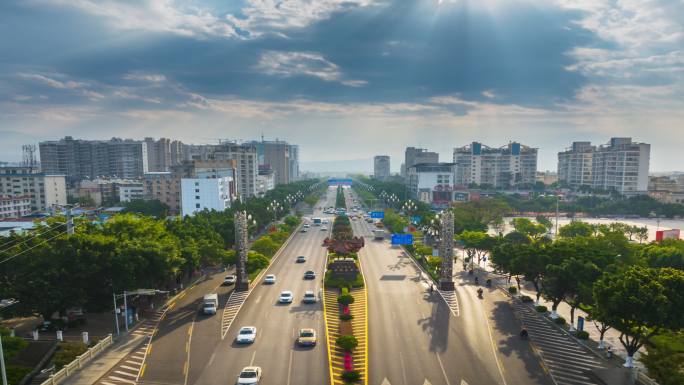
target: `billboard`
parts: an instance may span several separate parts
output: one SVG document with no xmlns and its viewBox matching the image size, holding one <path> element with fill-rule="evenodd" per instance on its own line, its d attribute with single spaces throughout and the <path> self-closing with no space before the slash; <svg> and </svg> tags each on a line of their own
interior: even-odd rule
<svg viewBox="0 0 684 385">
<path fill-rule="evenodd" d="M 665 239 L 679 239 L 680 235 L 680 230 L 678 229 L 673 229 L 669 230 L 662 230 L 656 231 L 656 241 L 661 241 Z"/>
<path fill-rule="evenodd" d="M 412 245 L 413 243 L 413 235 L 411 234 L 392 234 L 391 237 L 391 244 L 394 245 Z"/>
<path fill-rule="evenodd" d="M 352 179 L 348 178 L 331 178 L 329 179 L 328 180 L 328 185 L 331 186 L 338 186 L 342 185 L 347 186 L 351 186 L 352 184 Z"/>
<path fill-rule="evenodd" d="M 371 214 L 371 218 L 378 219 L 383 219 L 384 217 L 384 211 L 372 211 Z"/>
</svg>

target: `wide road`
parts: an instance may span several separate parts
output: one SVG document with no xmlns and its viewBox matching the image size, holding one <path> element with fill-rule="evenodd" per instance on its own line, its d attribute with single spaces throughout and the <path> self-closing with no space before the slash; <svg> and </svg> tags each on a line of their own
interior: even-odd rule
<svg viewBox="0 0 684 385">
<path fill-rule="evenodd" d="M 319 296 L 325 265 L 325 250 L 322 246 L 322 241 L 329 233 L 329 224 L 328 231 L 322 231 L 320 227 L 312 226 L 307 233 L 297 233 L 266 272 L 277 276 L 277 284 L 265 285 L 260 281 L 254 283 L 254 288 L 229 329 L 224 340 L 220 340 L 220 328 L 214 322 L 206 319 L 221 318 L 220 314 L 213 317 L 202 317 L 195 325 L 190 345 L 188 378 L 186 384 L 215 385 L 232 384 L 242 368 L 251 365 L 260 366 L 264 374 L 262 385 L 319 385 L 329 383 L 329 374 L 322 303 L 310 304 L 301 303 L 305 290 L 312 290 Z M 295 345 L 296 334 L 300 328 L 313 328 L 317 331 L 319 342 L 315 348 L 300 348 Z M 258 331 L 256 342 L 250 345 L 238 345 L 233 341 L 241 326 L 255 326 Z M 294 293 L 293 304 L 281 305 L 277 303 L 279 293 L 287 289 Z M 329 189 L 325 198 L 317 206 L 334 206 L 335 190 Z M 314 270 L 318 277 L 314 280 L 303 280 L 305 270 Z M 195 333 L 215 333 L 212 338 L 195 338 Z M 302 255 L 307 257 L 306 263 L 295 263 L 295 257 Z M 317 208 L 313 216 L 324 217 Z"/>
<path fill-rule="evenodd" d="M 359 255 L 368 288 L 369 302 L 369 385 L 492 385 L 553 384 L 542 369 L 529 344 L 517 338 L 518 326 L 504 297 L 493 291 L 485 293 L 485 300 L 478 299 L 475 293 L 476 288 L 467 281 L 458 280 L 456 294 L 458 305 L 451 309 L 436 291 L 430 294 L 428 281 L 408 256 L 398 248 L 393 248 L 388 241 L 376 241 L 372 240 L 371 225 L 361 220 L 351 222 L 355 234 L 365 236 L 367 241 Z M 354 195 L 347 189 L 348 198 Z"/>
</svg>

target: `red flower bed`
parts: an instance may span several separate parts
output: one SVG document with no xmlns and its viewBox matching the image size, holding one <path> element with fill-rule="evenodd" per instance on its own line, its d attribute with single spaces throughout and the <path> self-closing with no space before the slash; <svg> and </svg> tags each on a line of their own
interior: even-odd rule
<svg viewBox="0 0 684 385">
<path fill-rule="evenodd" d="M 350 371 L 348 370 L 353 370 L 353 365 L 351 353 L 347 352 L 345 352 L 344 363 L 345 370 Z"/>
</svg>

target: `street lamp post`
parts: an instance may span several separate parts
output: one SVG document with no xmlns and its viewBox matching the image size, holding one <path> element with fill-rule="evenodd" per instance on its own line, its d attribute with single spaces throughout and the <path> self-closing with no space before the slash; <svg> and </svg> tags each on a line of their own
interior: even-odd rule
<svg viewBox="0 0 684 385">
<path fill-rule="evenodd" d="M 8 384 L 7 380 L 3 349 L 2 344 L 2 337 L 0 334 L 0 368 L 2 379 L 2 385 L 6 385 Z M 0 302 L 0 309 L 5 308 L 18 303 L 18 301 L 13 299 L 6 299 L 1 301 Z"/>
</svg>

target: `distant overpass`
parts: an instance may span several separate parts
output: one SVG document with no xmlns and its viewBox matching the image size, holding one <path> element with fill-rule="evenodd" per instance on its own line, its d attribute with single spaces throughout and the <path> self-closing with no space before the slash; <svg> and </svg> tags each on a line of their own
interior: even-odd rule
<svg viewBox="0 0 684 385">
<path fill-rule="evenodd" d="M 352 179 L 350 178 L 332 178 L 328 179 L 328 185 L 331 186 L 351 186 L 352 184 Z"/>
</svg>

